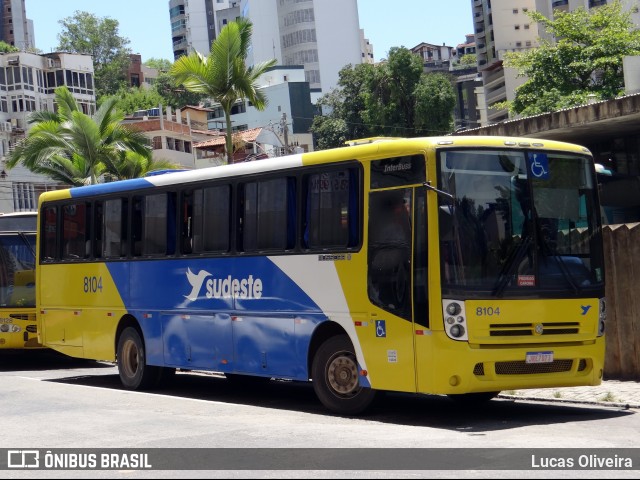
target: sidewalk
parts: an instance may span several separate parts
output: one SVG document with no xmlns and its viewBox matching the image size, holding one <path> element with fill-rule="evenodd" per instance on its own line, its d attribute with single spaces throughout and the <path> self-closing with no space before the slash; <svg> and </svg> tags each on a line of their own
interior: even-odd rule
<svg viewBox="0 0 640 480">
<path fill-rule="evenodd" d="M 626 381 L 608 380 L 597 386 L 553 388 L 543 389 L 509 390 L 501 392 L 500 398 L 540 400 L 571 403 L 592 404 L 622 408 L 640 409 L 640 382 L 634 381 Z"/>
</svg>

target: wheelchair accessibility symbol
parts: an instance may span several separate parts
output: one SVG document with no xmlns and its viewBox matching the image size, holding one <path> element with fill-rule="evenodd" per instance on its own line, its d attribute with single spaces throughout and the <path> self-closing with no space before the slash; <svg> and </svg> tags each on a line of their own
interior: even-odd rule
<svg viewBox="0 0 640 480">
<path fill-rule="evenodd" d="M 548 157 L 546 154 L 538 153 L 529 153 L 528 160 L 530 172 L 532 176 L 536 178 L 547 179 L 549 176 L 549 170 Z"/>
<path fill-rule="evenodd" d="M 381 337 L 386 337 L 386 321 L 384 320 L 377 320 L 375 321 L 376 327 L 376 337 L 380 338 Z"/>
</svg>

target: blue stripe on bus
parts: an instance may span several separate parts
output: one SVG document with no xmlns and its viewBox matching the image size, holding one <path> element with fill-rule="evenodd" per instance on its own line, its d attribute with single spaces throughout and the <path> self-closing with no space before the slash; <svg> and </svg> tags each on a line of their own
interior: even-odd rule
<svg viewBox="0 0 640 480">
<path fill-rule="evenodd" d="M 71 188 L 70 193 L 72 198 L 77 198 L 116 192 L 154 187 L 153 183 L 146 179 L 141 178 L 139 179 L 132 179 L 85 186 Z"/>
<path fill-rule="evenodd" d="M 306 359 L 311 336 L 317 324 L 328 319 L 317 304 L 295 283 L 267 257 L 155 260 L 134 263 L 120 262 L 109 263 L 108 268 L 127 310 L 140 321 L 147 350 L 147 362 L 151 365 L 165 365 L 188 369 L 201 368 L 224 372 L 233 372 L 307 380 Z M 235 288 L 235 298 L 230 294 Z"/>
</svg>

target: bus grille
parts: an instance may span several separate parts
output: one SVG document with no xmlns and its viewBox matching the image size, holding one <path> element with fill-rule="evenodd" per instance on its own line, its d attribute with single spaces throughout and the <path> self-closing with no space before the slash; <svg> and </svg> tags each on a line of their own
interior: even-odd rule
<svg viewBox="0 0 640 480">
<path fill-rule="evenodd" d="M 535 331 L 535 324 L 531 323 L 520 323 L 516 324 L 490 324 L 490 336 L 531 336 L 538 335 Z M 543 329 L 542 335 L 560 335 L 575 334 L 579 333 L 579 322 L 561 322 L 557 323 L 542 323 Z"/>
<path fill-rule="evenodd" d="M 567 372 L 571 370 L 573 365 L 573 360 L 568 359 L 556 360 L 550 363 L 530 364 L 523 361 L 517 361 L 495 362 L 495 375 L 518 375 L 537 374 L 552 373 Z M 477 376 L 485 376 L 485 363 L 477 363 L 474 367 L 473 374 Z M 579 359 L 578 364 L 578 371 L 584 371 L 587 367 L 587 363 L 586 359 Z"/>
<path fill-rule="evenodd" d="M 25 330 L 31 333 L 37 333 L 37 326 L 35 325 L 27 325 Z"/>
<path fill-rule="evenodd" d="M 9 317 L 14 319 L 27 321 L 31 321 L 35 322 L 36 321 L 36 317 L 35 313 L 33 314 L 10 314 Z"/>
</svg>

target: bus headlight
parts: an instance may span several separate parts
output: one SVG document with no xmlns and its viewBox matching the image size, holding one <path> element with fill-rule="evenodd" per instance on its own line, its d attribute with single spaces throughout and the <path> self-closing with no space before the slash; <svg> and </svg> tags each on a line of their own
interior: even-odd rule
<svg viewBox="0 0 640 480">
<path fill-rule="evenodd" d="M 464 303 L 459 301 L 451 300 L 443 300 L 443 311 L 444 329 L 448 337 L 454 340 L 468 340 Z"/>
<path fill-rule="evenodd" d="M 449 331 L 451 335 L 455 338 L 459 338 L 465 334 L 465 330 L 463 326 L 459 324 L 456 324 L 451 327 Z"/>
</svg>

